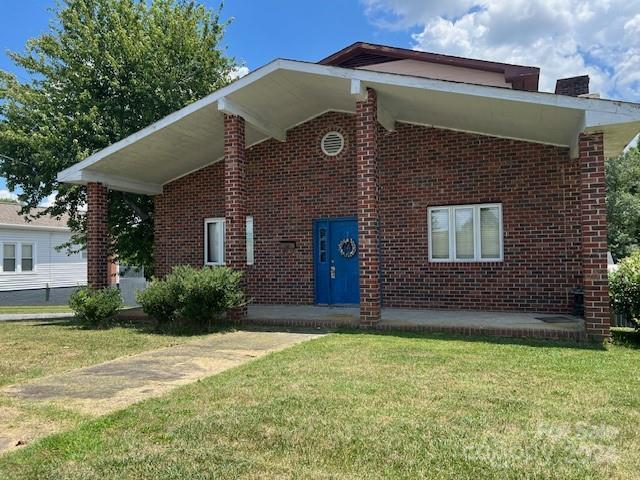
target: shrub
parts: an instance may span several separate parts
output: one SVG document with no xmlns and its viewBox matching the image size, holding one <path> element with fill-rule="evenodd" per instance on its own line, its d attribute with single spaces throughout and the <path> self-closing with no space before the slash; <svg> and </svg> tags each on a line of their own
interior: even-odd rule
<svg viewBox="0 0 640 480">
<path fill-rule="evenodd" d="M 196 269 L 189 266 L 178 266 L 163 280 L 154 279 L 144 291 L 138 293 L 137 300 L 141 305 L 145 313 L 157 319 L 161 323 L 179 319 L 188 320 L 202 325 L 212 321 L 228 310 L 242 306 L 246 301 L 241 286 L 242 273 L 224 267 L 220 267 Z"/>
<path fill-rule="evenodd" d="M 242 306 L 246 302 L 241 286 L 242 273 L 228 268 L 218 267 L 216 268 L 204 268 L 200 270 L 191 269 L 183 273 L 183 286 L 178 314 L 183 318 L 192 320 L 200 324 L 209 322 L 228 310 Z"/>
<path fill-rule="evenodd" d="M 635 252 L 620 263 L 617 270 L 609 274 L 609 280 L 610 298 L 612 306 L 617 313 L 625 314 L 635 321 L 637 327 L 639 326 L 640 314 L 640 252 Z"/>
<path fill-rule="evenodd" d="M 143 291 L 137 292 L 136 297 L 137 302 L 141 304 L 144 312 L 148 315 L 163 323 L 171 321 L 175 319 L 179 310 L 185 282 L 184 277 L 190 273 L 191 267 L 175 267 L 172 272 L 163 280 L 153 279 Z"/>
<path fill-rule="evenodd" d="M 74 311 L 76 318 L 82 323 L 88 326 L 97 326 L 112 318 L 123 305 L 122 299 L 119 291 L 115 288 L 110 287 L 102 289 L 93 289 L 89 287 L 85 287 L 77 290 L 70 296 L 69 303 L 70 308 Z"/>
</svg>

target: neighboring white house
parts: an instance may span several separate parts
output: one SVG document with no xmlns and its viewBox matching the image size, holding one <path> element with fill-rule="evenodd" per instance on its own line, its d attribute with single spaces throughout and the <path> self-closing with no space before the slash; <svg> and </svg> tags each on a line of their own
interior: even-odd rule
<svg viewBox="0 0 640 480">
<path fill-rule="evenodd" d="M 59 250 L 55 248 L 70 240 L 71 233 L 66 224 L 67 218 L 56 219 L 46 216 L 28 222 L 20 213 L 20 205 L 0 202 L 0 305 L 18 305 L 63 304 L 67 302 L 69 294 L 76 288 L 87 283 L 87 267 L 84 253 L 77 253 L 69 255 L 65 249 Z"/>
</svg>

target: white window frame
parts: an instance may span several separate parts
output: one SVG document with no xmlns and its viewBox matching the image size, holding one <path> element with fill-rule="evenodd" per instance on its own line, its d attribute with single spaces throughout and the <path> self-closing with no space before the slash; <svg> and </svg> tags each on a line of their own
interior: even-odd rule
<svg viewBox="0 0 640 480">
<path fill-rule="evenodd" d="M 225 236 L 226 228 L 225 219 L 221 217 L 215 217 L 213 218 L 206 218 L 204 221 L 204 247 L 203 251 L 204 255 L 204 265 L 211 266 L 225 266 Z M 222 237 L 219 243 L 219 248 L 218 257 L 223 260 L 220 262 L 208 262 L 207 259 L 208 235 L 208 229 L 207 227 L 209 223 L 218 223 L 222 225 Z M 246 240 L 246 265 L 254 265 L 255 261 L 255 229 L 251 239 L 253 248 L 250 250 L 254 253 L 250 257 L 248 245 L 250 240 L 248 234 L 248 228 L 251 223 L 253 229 L 253 216 L 247 216 L 245 225 L 246 231 L 245 236 Z"/>
<path fill-rule="evenodd" d="M 36 246 L 35 242 L 29 242 L 21 242 L 20 245 L 20 272 L 23 273 L 34 273 L 36 270 Z M 24 245 L 30 245 L 32 249 L 32 254 L 31 258 L 32 264 L 32 269 L 27 271 L 23 271 L 22 266 L 23 255 L 22 254 L 22 249 Z"/>
<path fill-rule="evenodd" d="M 206 218 L 204 221 L 204 243 L 203 247 L 204 261 L 204 265 L 213 266 L 225 266 L 225 258 L 224 254 L 225 248 L 225 218 L 216 217 L 214 218 Z M 221 224 L 222 228 L 220 229 L 221 233 L 221 241 L 219 242 L 219 246 L 218 257 L 222 260 L 219 262 L 208 262 L 208 257 L 207 253 L 208 247 L 208 224 L 215 223 Z"/>
<path fill-rule="evenodd" d="M 436 263 L 479 263 L 502 262 L 504 258 L 504 238 L 502 204 L 500 203 L 488 203 L 484 204 L 477 204 L 438 206 L 429 207 L 427 213 L 428 243 L 429 261 Z M 482 208 L 497 208 L 499 221 L 499 257 L 495 258 L 482 258 L 481 251 L 480 212 Z M 473 209 L 474 254 L 474 258 L 464 258 L 458 259 L 456 256 L 456 243 L 455 212 L 459 209 Z M 444 210 L 448 211 L 449 225 L 449 258 L 433 258 L 432 253 L 432 211 Z"/>
<path fill-rule="evenodd" d="M 37 269 L 37 242 L 34 241 L 7 240 L 3 241 L 0 241 L 0 274 L 5 275 L 25 274 L 26 275 L 35 274 Z M 15 271 L 4 271 L 4 245 L 15 245 Z M 32 249 L 32 270 L 26 271 L 22 271 L 22 245 L 31 245 Z"/>
<path fill-rule="evenodd" d="M 13 274 L 20 273 L 19 267 L 20 257 L 20 251 L 19 242 L 15 241 L 5 241 L 0 243 L 0 272 L 7 274 Z M 5 271 L 4 268 L 4 259 L 5 261 L 4 252 L 5 245 L 14 245 L 14 258 L 15 266 L 13 271 Z"/>
<path fill-rule="evenodd" d="M 246 265 L 254 265 L 255 261 L 255 236 L 254 221 L 253 216 L 246 216 L 246 231 L 245 235 L 246 237 Z M 252 235 L 249 239 L 249 226 L 251 226 Z M 249 249 L 249 244 L 251 240 L 251 249 Z M 250 256 L 250 250 L 252 254 Z"/>
</svg>

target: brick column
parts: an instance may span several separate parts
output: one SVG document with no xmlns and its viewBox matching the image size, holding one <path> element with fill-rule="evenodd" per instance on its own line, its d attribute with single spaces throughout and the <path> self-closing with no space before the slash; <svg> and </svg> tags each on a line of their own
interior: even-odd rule
<svg viewBox="0 0 640 480">
<path fill-rule="evenodd" d="M 154 265 L 154 277 L 163 278 L 171 272 L 171 259 L 176 257 L 170 253 L 172 247 L 168 241 L 172 236 L 172 232 L 171 228 L 172 222 L 172 214 L 175 210 L 175 203 L 162 194 L 154 196 L 154 239 L 153 243 Z"/>
<path fill-rule="evenodd" d="M 99 183 L 92 183 L 87 184 L 86 240 L 88 283 L 90 287 L 97 289 L 106 287 L 109 283 L 108 274 L 108 266 L 109 262 L 108 253 L 108 237 L 107 226 L 108 204 L 108 192 L 106 187 Z"/>
<path fill-rule="evenodd" d="M 607 240 L 607 225 L 605 195 L 604 141 L 602 132 L 592 134 L 581 134 L 579 140 L 579 157 L 581 177 L 581 193 L 582 257 L 583 282 L 584 286 L 585 320 L 587 333 L 592 339 L 601 340 L 609 337 L 610 319 L 610 309 L 608 293 L 607 254 L 608 249 Z"/>
<path fill-rule="evenodd" d="M 356 103 L 356 154 L 357 200 L 360 291 L 360 324 L 367 326 L 375 325 L 380 319 L 381 309 L 380 275 L 379 254 L 379 229 L 378 154 L 377 98 L 376 93 L 373 89 L 367 89 L 367 99 Z"/>
<path fill-rule="evenodd" d="M 224 165 L 225 171 L 224 175 L 225 189 L 225 262 L 228 267 L 238 270 L 245 271 L 246 263 L 246 199 L 245 162 L 245 124 L 244 119 L 238 116 L 224 114 Z M 230 318 L 238 320 L 246 316 L 246 308 L 230 312 Z"/>
</svg>

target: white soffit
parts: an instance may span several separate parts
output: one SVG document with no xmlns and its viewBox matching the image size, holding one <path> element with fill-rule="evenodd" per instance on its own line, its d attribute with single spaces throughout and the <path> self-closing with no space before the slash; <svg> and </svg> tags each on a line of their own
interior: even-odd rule
<svg viewBox="0 0 640 480">
<path fill-rule="evenodd" d="M 223 112 L 245 112 L 247 121 L 246 144 L 251 145 L 272 137 L 285 141 L 286 130 L 328 110 L 354 112 L 357 96 L 352 93 L 354 87 L 363 91 L 367 86 L 376 89 L 381 107 L 385 113 L 384 127 L 393 131 L 393 120 L 568 147 L 575 144 L 576 135 L 583 130 L 605 131 L 605 145 L 608 155 L 618 154 L 640 129 L 640 105 L 599 99 L 578 98 L 437 80 L 394 74 L 349 69 L 285 60 L 276 60 L 203 99 L 96 153 L 85 160 L 59 173 L 58 181 L 74 183 L 100 181 L 115 189 L 150 194 L 161 193 L 163 184 L 221 159 L 223 154 Z"/>
</svg>

